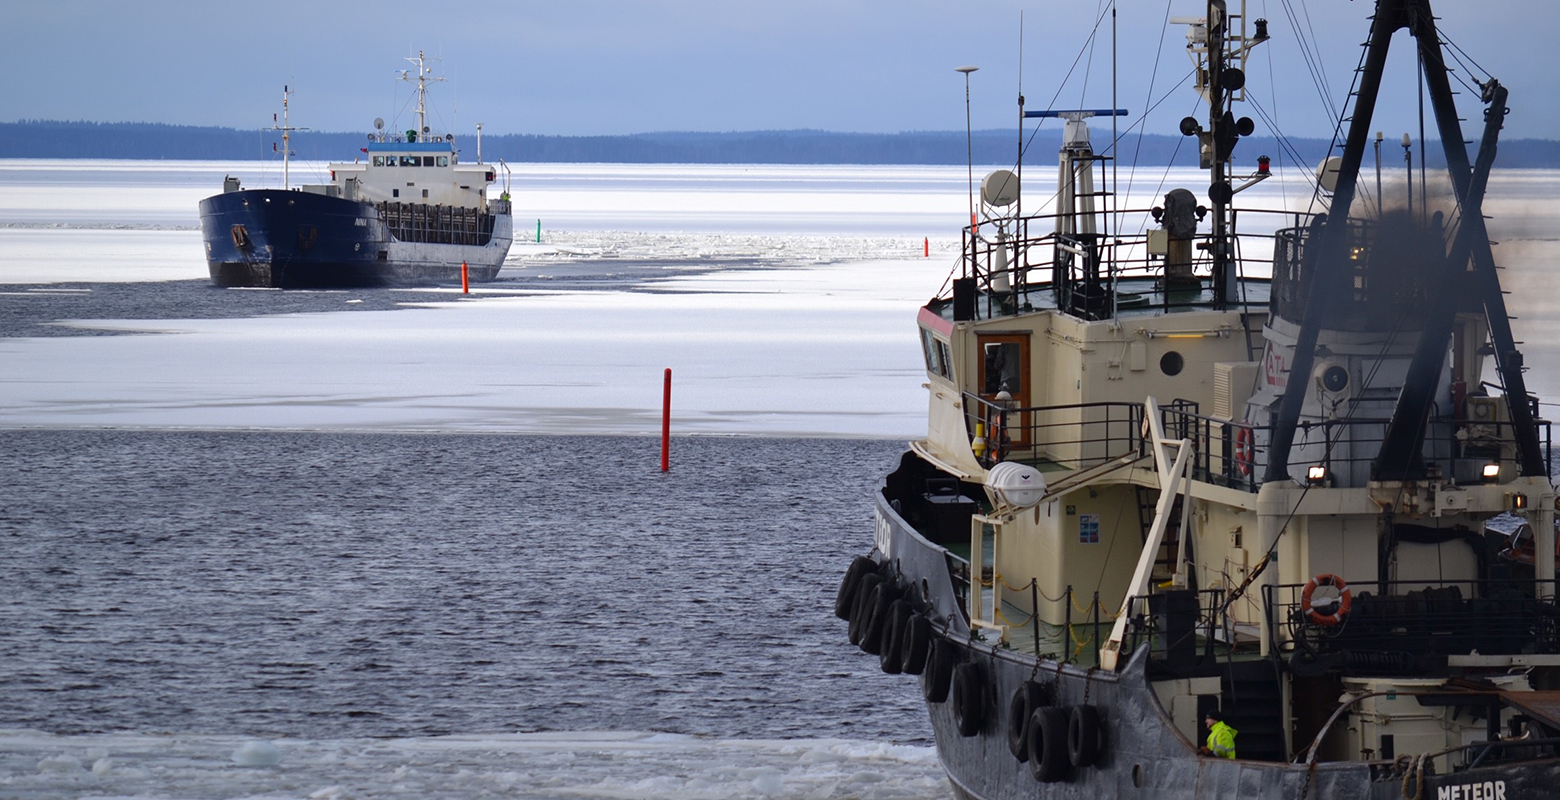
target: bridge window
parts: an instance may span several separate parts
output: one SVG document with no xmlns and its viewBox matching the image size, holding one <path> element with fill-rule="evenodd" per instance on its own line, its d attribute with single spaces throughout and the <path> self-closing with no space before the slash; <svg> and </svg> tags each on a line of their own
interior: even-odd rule
<svg viewBox="0 0 1560 800">
<path fill-rule="evenodd" d="M 407 167 L 415 167 L 420 166 L 420 157 L 413 155 L 402 155 L 400 158 L 400 166 Z"/>
<path fill-rule="evenodd" d="M 442 167 L 447 167 L 449 164 L 449 160 L 448 156 L 437 156 L 437 166 Z"/>
<path fill-rule="evenodd" d="M 381 156 L 373 156 L 372 161 L 372 165 L 377 167 L 384 165 L 384 158 Z"/>
<path fill-rule="evenodd" d="M 429 167 L 434 166 L 435 158 L 432 156 L 423 156 L 422 159 L 422 166 Z"/>
<path fill-rule="evenodd" d="M 385 156 L 383 159 L 383 166 L 392 167 L 396 166 L 396 156 Z M 375 165 L 378 165 L 380 157 L 376 157 Z"/>
<path fill-rule="evenodd" d="M 931 331 L 923 328 L 921 331 L 923 343 L 923 352 L 928 372 L 951 380 L 951 373 L 950 354 L 948 345 L 933 335 Z"/>
</svg>

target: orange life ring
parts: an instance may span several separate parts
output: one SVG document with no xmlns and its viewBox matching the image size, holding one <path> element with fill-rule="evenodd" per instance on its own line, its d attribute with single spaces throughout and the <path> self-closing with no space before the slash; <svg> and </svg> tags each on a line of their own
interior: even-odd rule
<svg viewBox="0 0 1560 800">
<path fill-rule="evenodd" d="M 1345 582 L 1340 578 L 1331 574 L 1321 574 L 1314 577 L 1307 582 L 1302 593 L 1301 602 L 1308 620 L 1317 625 L 1332 626 L 1341 622 L 1349 613 L 1352 603 L 1352 595 Z M 1338 607 L 1330 613 L 1321 613 L 1313 604 L 1313 595 L 1318 586 L 1330 586 L 1339 590 Z"/>
<path fill-rule="evenodd" d="M 1234 458 L 1238 471 L 1244 476 L 1250 476 L 1252 469 L 1252 459 L 1254 447 L 1253 437 L 1253 430 L 1249 426 L 1241 425 L 1237 427 L 1234 445 Z"/>
</svg>

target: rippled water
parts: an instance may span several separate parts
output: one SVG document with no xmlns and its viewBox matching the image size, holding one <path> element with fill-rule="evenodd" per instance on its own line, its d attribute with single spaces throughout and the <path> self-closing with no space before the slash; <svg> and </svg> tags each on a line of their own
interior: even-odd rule
<svg viewBox="0 0 1560 800">
<path fill-rule="evenodd" d="M 870 546 L 870 491 L 901 450 L 898 442 L 724 438 L 674 439 L 672 472 L 660 474 L 654 438 L 72 431 L 0 431 L 0 583 L 0 718 L 5 725 L 65 734 L 124 731 L 329 739 L 548 731 L 647 730 L 730 738 L 841 737 L 913 744 L 929 743 L 929 729 L 916 697 L 848 645 L 831 606 L 838 576 L 850 557 Z"/>
</svg>

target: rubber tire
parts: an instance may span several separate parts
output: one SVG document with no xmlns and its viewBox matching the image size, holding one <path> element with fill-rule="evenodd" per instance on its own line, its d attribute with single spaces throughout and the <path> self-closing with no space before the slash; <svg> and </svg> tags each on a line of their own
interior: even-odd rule
<svg viewBox="0 0 1560 800">
<path fill-rule="evenodd" d="M 931 624 L 927 617 L 918 613 L 913 613 L 905 622 L 900 640 L 901 648 L 901 671 L 907 674 L 920 675 L 926 667 L 931 639 Z"/>
<path fill-rule="evenodd" d="M 1068 777 L 1071 765 L 1068 759 L 1067 734 L 1070 715 L 1066 709 L 1043 705 L 1033 713 L 1029 726 L 1029 763 L 1033 777 L 1041 783 L 1052 783 L 1064 780 Z"/>
<path fill-rule="evenodd" d="M 1007 740 L 1010 751 L 1021 764 L 1029 760 L 1029 721 L 1035 710 L 1047 704 L 1048 698 L 1044 686 L 1034 681 L 1026 681 L 1015 690 L 1010 700 L 1008 708 Z"/>
<path fill-rule="evenodd" d="M 901 643 L 906 621 L 914 613 L 909 602 L 903 598 L 895 600 L 889 607 L 887 619 L 881 635 L 880 646 L 880 665 L 883 672 L 889 674 L 898 674 L 902 672 Z"/>
<path fill-rule="evenodd" d="M 849 620 L 854 602 L 856 589 L 863 575 L 875 568 L 876 564 L 872 559 L 866 556 L 857 556 L 851 563 L 843 577 L 837 595 L 835 609 L 836 616 L 843 620 Z"/>
<path fill-rule="evenodd" d="M 958 731 L 963 737 L 973 737 L 979 734 L 986 724 L 986 689 L 983 669 L 977 662 L 968 661 L 955 666 L 951 682 L 950 692 L 953 702 L 953 714 Z"/>
<path fill-rule="evenodd" d="M 893 602 L 899 598 L 900 592 L 895 584 L 886 580 L 878 584 L 869 597 L 865 606 L 868 615 L 863 623 L 864 627 L 859 645 L 864 652 L 873 655 L 880 655 L 884 630 L 886 626 L 889 609 Z"/>
<path fill-rule="evenodd" d="M 933 639 L 925 670 L 922 675 L 923 698 L 929 703 L 941 703 L 947 700 L 954 666 L 962 660 L 957 646 L 945 639 Z"/>
<path fill-rule="evenodd" d="M 867 619 L 863 607 L 867 598 L 882 580 L 881 574 L 869 573 L 862 577 L 855 590 L 848 630 L 848 637 L 851 645 L 859 645 L 866 628 Z"/>
<path fill-rule="evenodd" d="M 1099 755 L 1099 738 L 1100 729 L 1097 709 L 1090 705 L 1081 705 L 1071 708 L 1068 727 L 1068 761 L 1074 767 L 1086 767 L 1095 764 Z"/>
</svg>

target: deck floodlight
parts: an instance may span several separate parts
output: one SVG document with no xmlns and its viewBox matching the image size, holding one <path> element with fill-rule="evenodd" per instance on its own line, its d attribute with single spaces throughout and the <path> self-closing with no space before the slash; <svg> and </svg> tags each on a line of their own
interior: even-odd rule
<svg viewBox="0 0 1560 800">
<path fill-rule="evenodd" d="M 1489 483 L 1494 483 L 1498 481 L 1500 474 L 1501 466 L 1499 462 L 1493 462 L 1485 464 L 1482 468 L 1481 475 L 1484 482 Z"/>
<path fill-rule="evenodd" d="M 1312 486 L 1320 486 L 1324 485 L 1328 477 L 1328 469 L 1323 465 L 1312 465 L 1307 468 L 1306 479 L 1308 484 Z"/>
</svg>

